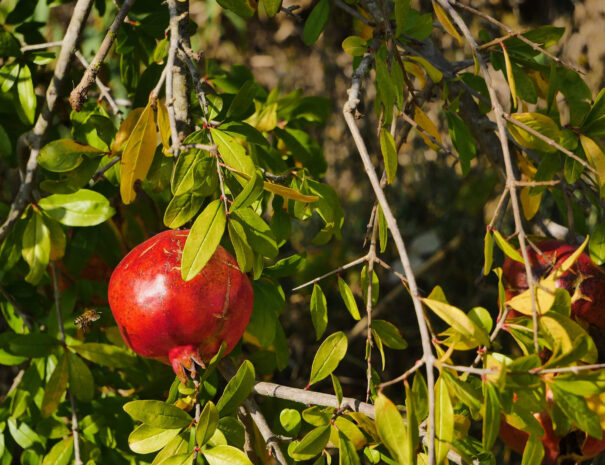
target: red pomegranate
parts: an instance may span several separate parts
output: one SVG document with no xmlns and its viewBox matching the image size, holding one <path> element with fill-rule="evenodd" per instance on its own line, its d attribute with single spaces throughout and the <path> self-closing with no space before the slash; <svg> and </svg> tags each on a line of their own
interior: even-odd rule
<svg viewBox="0 0 605 465">
<path fill-rule="evenodd" d="M 189 230 L 170 230 L 158 234 L 134 248 L 116 267 L 109 282 L 108 297 L 110 306 L 123 338 L 131 349 L 143 356 L 153 358 L 172 365 L 175 372 L 182 380 L 186 380 L 185 370 L 194 370 L 194 362 L 202 366 L 217 353 L 222 343 L 226 344 L 226 353 L 231 351 L 244 333 L 251 314 L 253 303 L 253 291 L 248 277 L 241 272 L 234 257 L 220 246 L 199 274 L 188 282 L 182 281 L 180 268 L 182 252 Z"/>
<path fill-rule="evenodd" d="M 572 299 L 572 314 L 576 319 L 585 321 L 599 328 L 605 328 L 605 273 L 596 265 L 592 261 L 586 253 L 581 253 L 571 268 L 556 280 L 556 287 L 567 289 Z M 547 276 L 556 268 L 560 267 L 565 260 L 578 248 L 560 241 L 550 240 L 535 244 L 542 254 L 538 254 L 533 248 L 528 248 L 529 261 L 534 274 L 534 278 L 536 282 Z M 503 266 L 503 282 L 506 290 L 507 300 L 528 289 L 526 272 L 524 264 L 507 258 Z M 511 311 L 509 317 L 519 316 L 516 312 Z"/>
</svg>

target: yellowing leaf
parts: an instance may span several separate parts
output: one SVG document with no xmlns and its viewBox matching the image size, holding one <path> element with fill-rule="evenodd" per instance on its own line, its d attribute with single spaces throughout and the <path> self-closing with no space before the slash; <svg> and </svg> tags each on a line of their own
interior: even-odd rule
<svg viewBox="0 0 605 465">
<path fill-rule="evenodd" d="M 516 120 L 524 124 L 544 136 L 557 142 L 560 138 L 560 131 L 559 127 L 552 119 L 545 115 L 538 113 L 524 112 L 526 113 L 517 113 L 510 116 Z M 554 153 L 557 149 L 541 139 L 521 128 L 511 123 L 507 125 L 513 137 L 518 143 L 524 147 L 550 153 Z"/>
<path fill-rule="evenodd" d="M 439 4 L 433 1 L 433 8 L 438 20 L 442 25 L 447 32 L 455 38 L 458 42 L 459 46 L 463 46 L 463 42 L 462 38 L 454 26 L 445 12 Z"/>
<path fill-rule="evenodd" d="M 114 140 L 110 148 L 113 153 L 120 152 L 127 141 L 128 140 L 144 109 L 145 108 L 138 108 L 131 111 L 126 118 L 121 124 L 117 132 Z"/>
<path fill-rule="evenodd" d="M 589 236 L 587 236 L 585 240 L 580 247 L 577 248 L 563 263 L 558 269 L 553 272 L 557 278 L 564 273 L 571 268 L 571 267 L 584 250 L 589 241 Z"/>
<path fill-rule="evenodd" d="M 410 60 L 415 62 L 421 65 L 435 84 L 441 81 L 444 74 L 440 71 L 427 60 L 424 58 L 417 56 L 407 56 L 405 60 Z M 404 65 L 408 62 L 404 62 Z"/>
<path fill-rule="evenodd" d="M 174 156 L 170 150 L 170 129 L 169 118 L 167 109 L 165 105 L 162 101 L 158 101 L 157 104 L 157 112 L 158 110 L 157 119 L 160 137 L 163 147 L 163 153 L 167 156 Z"/>
<path fill-rule="evenodd" d="M 442 142 L 438 129 L 435 125 L 428 117 L 419 107 L 415 107 L 414 117 L 414 121 L 427 133 L 431 135 L 440 145 Z M 420 136 L 421 136 L 426 144 L 431 148 L 439 151 L 440 147 L 432 141 L 425 133 L 419 131 Z"/>
<path fill-rule="evenodd" d="M 584 135 L 580 135 L 580 141 L 583 149 L 591 165 L 596 169 L 599 174 L 600 181 L 600 185 L 603 185 L 605 182 L 605 154 L 602 149 L 600 145 L 591 138 Z"/>
<path fill-rule="evenodd" d="M 524 216 L 527 221 L 533 218 L 539 209 L 541 203 L 542 197 L 542 191 L 534 195 L 530 194 L 530 186 L 525 186 L 521 189 L 520 196 L 521 203 L 523 210 Z"/>
<path fill-rule="evenodd" d="M 597 414 L 601 423 L 601 427 L 605 430 L 605 392 L 600 394 L 592 396 L 586 398 L 586 402 L 588 406 L 588 408 Z"/>
<path fill-rule="evenodd" d="M 547 312 L 554 303 L 556 286 L 554 277 L 551 275 L 545 279 L 540 281 L 539 285 L 535 289 L 536 306 L 538 314 L 543 314 Z M 515 310 L 526 315 L 532 315 L 532 302 L 530 290 L 529 289 L 514 297 L 508 302 L 508 305 Z"/>
<path fill-rule="evenodd" d="M 149 103 L 142 112 L 123 150 L 120 168 L 121 181 L 120 184 L 120 193 L 124 204 L 130 204 L 135 198 L 134 183 L 138 180 L 144 180 L 150 168 L 156 148 L 157 136 L 155 122 L 154 112 Z"/>
<path fill-rule="evenodd" d="M 426 80 L 425 73 L 421 66 L 416 63 L 409 61 L 403 61 L 404 67 L 407 72 L 411 74 L 419 80 L 420 88 L 424 89 L 426 84 Z"/>
<path fill-rule="evenodd" d="M 443 320 L 455 330 L 459 333 L 462 338 L 475 342 L 474 346 L 481 345 L 489 346 L 489 338 L 486 332 L 472 321 L 464 312 L 456 307 L 440 301 L 425 298 L 421 300 L 426 305 Z"/>
<path fill-rule="evenodd" d="M 505 66 L 510 90 L 513 104 L 513 108 L 516 109 L 517 107 L 517 98 L 516 85 L 513 73 L 511 61 L 506 48 L 503 43 L 501 45 L 505 61 Z"/>
</svg>

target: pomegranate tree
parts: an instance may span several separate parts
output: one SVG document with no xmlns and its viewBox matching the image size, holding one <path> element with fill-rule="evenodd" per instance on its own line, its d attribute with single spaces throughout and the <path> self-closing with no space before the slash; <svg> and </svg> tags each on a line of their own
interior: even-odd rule
<svg viewBox="0 0 605 465">
<path fill-rule="evenodd" d="M 122 335 L 128 346 L 138 354 L 171 364 L 175 372 L 182 380 L 186 380 L 185 369 L 192 371 L 197 363 L 201 366 L 216 354 L 223 342 L 226 346 L 225 354 L 232 350 L 243 334 L 250 318 L 253 304 L 253 291 L 248 277 L 241 272 L 234 257 L 220 246 L 199 274 L 189 282 L 182 281 L 180 268 L 182 252 L 189 230 L 169 230 L 158 234 L 134 248 L 118 265 L 111 276 L 108 293 L 109 304 Z"/>
<path fill-rule="evenodd" d="M 605 273 L 596 265 L 592 261 L 586 253 L 581 253 L 571 268 L 558 277 L 555 284 L 559 288 L 566 289 L 570 294 L 572 301 L 571 311 L 574 318 L 591 324 L 599 328 L 605 328 Z M 535 244 L 541 253 L 532 248 L 528 248 L 529 259 L 535 282 L 547 276 L 555 269 L 561 266 L 568 257 L 573 254 L 577 247 L 560 241 L 550 240 Z M 512 259 L 507 258 L 503 266 L 503 281 L 507 295 L 507 300 L 528 289 L 525 265 Z M 509 317 L 516 316 L 516 312 L 512 311 Z"/>
</svg>

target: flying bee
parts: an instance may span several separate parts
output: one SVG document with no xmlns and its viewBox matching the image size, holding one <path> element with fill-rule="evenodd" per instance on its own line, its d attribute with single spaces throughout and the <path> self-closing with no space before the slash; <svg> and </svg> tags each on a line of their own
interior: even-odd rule
<svg viewBox="0 0 605 465">
<path fill-rule="evenodd" d="M 86 334 L 90 329 L 94 322 L 100 319 L 100 312 L 95 309 L 87 309 L 85 312 L 74 320 L 74 324 Z"/>
</svg>

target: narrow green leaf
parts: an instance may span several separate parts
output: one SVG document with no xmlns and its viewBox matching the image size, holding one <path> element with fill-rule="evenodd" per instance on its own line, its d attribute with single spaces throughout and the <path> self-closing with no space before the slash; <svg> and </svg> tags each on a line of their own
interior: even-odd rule
<svg viewBox="0 0 605 465">
<path fill-rule="evenodd" d="M 327 23 L 330 13 L 330 4 L 329 0 L 320 0 L 314 7 L 305 22 L 303 33 L 303 40 L 306 46 L 311 46 L 316 42 Z"/>
<path fill-rule="evenodd" d="M 377 432 L 381 440 L 395 461 L 399 464 L 405 463 L 407 445 L 408 441 L 407 428 L 396 406 L 383 394 L 379 393 L 375 401 L 376 423 Z"/>
<path fill-rule="evenodd" d="M 323 379 L 333 372 L 344 357 L 347 351 L 348 343 L 346 336 L 343 332 L 339 331 L 327 337 L 319 348 L 315 356 L 312 364 L 309 385 L 313 384 Z"/>
<path fill-rule="evenodd" d="M 448 452 L 454 439 L 454 412 L 452 403 L 448 389 L 444 379 L 440 377 L 435 386 L 435 398 L 436 402 L 435 409 L 435 432 L 436 436 L 435 453 L 436 461 L 437 465 L 444 463 Z"/>
<path fill-rule="evenodd" d="M 484 271 L 483 269 L 484 276 L 487 276 L 491 270 L 493 262 L 493 238 L 491 230 L 487 228 L 484 240 Z"/>
<path fill-rule="evenodd" d="M 490 382 L 483 382 L 485 394 L 483 406 L 484 410 L 484 414 L 482 442 L 483 448 L 487 451 L 491 450 L 498 436 L 500 428 L 500 405 L 497 392 L 495 386 Z"/>
<path fill-rule="evenodd" d="M 73 345 L 69 347 L 84 358 L 95 363 L 112 368 L 131 368 L 137 364 L 137 357 L 127 350 L 110 344 L 94 343 L 84 343 L 86 344 Z"/>
<path fill-rule="evenodd" d="M 273 17 L 280 11 L 280 8 L 282 4 L 282 0 L 261 0 L 261 5 L 263 5 L 265 11 L 268 17 L 272 18 Z"/>
<path fill-rule="evenodd" d="M 354 445 L 350 439 L 340 430 L 338 430 L 339 448 L 339 465 L 360 465 L 360 460 Z"/>
<path fill-rule="evenodd" d="M 517 99 L 516 82 L 514 77 L 513 70 L 510 58 L 507 50 L 503 43 L 501 43 L 502 52 L 504 56 L 506 73 L 509 86 L 511 93 L 512 102 L 513 106 L 513 109 L 516 109 L 518 104 Z"/>
<path fill-rule="evenodd" d="M 257 6 L 256 0 L 216 0 L 222 7 L 232 11 L 238 15 L 245 19 L 249 19 L 253 16 Z"/>
<path fill-rule="evenodd" d="M 233 137 L 226 133 L 217 129 L 210 129 L 213 138 L 218 148 L 221 157 L 226 164 L 252 177 L 255 172 L 255 167 L 251 158 L 246 152 L 245 148 L 240 144 Z M 244 183 L 242 180 L 238 179 L 243 186 Z"/>
<path fill-rule="evenodd" d="M 246 184 L 243 189 L 234 200 L 230 207 L 230 211 L 233 211 L 239 208 L 244 208 L 249 206 L 257 200 L 263 192 L 264 184 L 262 174 L 259 170 L 256 169 L 250 180 Z"/>
<path fill-rule="evenodd" d="M 226 415 L 236 410 L 239 406 L 248 396 L 253 390 L 255 379 L 255 372 L 254 367 L 250 361 L 246 360 L 242 364 L 233 378 L 228 383 L 223 392 L 223 393 L 216 406 L 221 415 Z"/>
<path fill-rule="evenodd" d="M 33 125 L 36 111 L 36 97 L 33 84 L 31 72 L 27 65 L 23 65 L 20 69 L 16 89 L 18 96 L 20 106 L 29 124 Z"/>
<path fill-rule="evenodd" d="M 405 446 L 405 455 L 407 463 L 414 465 L 417 462 L 416 457 L 416 451 L 420 441 L 419 436 L 419 432 L 416 403 L 414 396 L 408 382 L 404 380 L 406 398 L 405 403 L 406 407 L 407 433 L 407 440 Z"/>
<path fill-rule="evenodd" d="M 378 231 L 380 251 L 382 253 L 384 253 L 386 249 L 388 241 L 388 226 L 386 218 L 380 205 L 379 204 L 377 209 L 378 219 Z"/>
<path fill-rule="evenodd" d="M 471 131 L 461 118 L 450 111 L 446 111 L 446 115 L 450 137 L 455 148 L 460 158 L 462 173 L 464 177 L 469 173 L 471 160 L 473 160 L 476 156 L 476 146 Z"/>
<path fill-rule="evenodd" d="M 0 92 L 5 93 L 9 92 L 17 80 L 19 75 L 20 67 L 19 62 L 15 62 L 8 64 L 6 64 L 0 68 Z"/>
<path fill-rule="evenodd" d="M 227 225 L 229 236 L 235 252 L 238 265 L 243 272 L 246 273 L 252 270 L 254 262 L 254 253 L 246 241 L 246 234 L 241 224 L 236 221 L 229 221 Z"/>
<path fill-rule="evenodd" d="M 255 96 L 256 86 L 254 80 L 248 80 L 242 85 L 233 99 L 227 111 L 226 117 L 231 118 L 239 118 L 243 116 L 248 109 L 252 106 L 254 97 Z"/>
<path fill-rule="evenodd" d="M 405 28 L 406 28 L 409 10 L 410 8 L 411 0 L 394 0 L 395 19 L 396 25 L 395 33 L 395 37 L 399 37 L 403 33 Z"/>
<path fill-rule="evenodd" d="M 320 454 L 327 444 L 329 439 L 331 426 L 329 424 L 324 426 L 320 426 L 315 428 L 305 435 L 292 451 L 296 454 L 307 458 L 308 459 Z M 303 457 L 301 460 L 305 460 Z"/>
<path fill-rule="evenodd" d="M 590 237 L 589 247 L 590 255 L 591 259 L 598 265 L 602 265 L 605 261 L 605 222 L 601 222 L 595 229 L 592 233 Z"/>
<path fill-rule="evenodd" d="M 46 226 L 40 213 L 34 211 L 31 217 L 28 221 L 22 239 L 22 248 L 21 253 L 24 260 L 29 266 L 29 271 L 25 278 L 26 281 L 34 285 L 38 283 L 44 274 L 50 258 L 50 233 L 48 227 Z"/>
<path fill-rule="evenodd" d="M 95 390 L 93 375 L 84 361 L 77 355 L 66 352 L 69 362 L 69 386 L 71 391 L 75 395 L 77 399 L 83 402 L 89 402 L 93 399 Z"/>
<path fill-rule="evenodd" d="M 203 202 L 203 197 L 195 194 L 194 190 L 189 190 L 182 194 L 174 196 L 166 208 L 163 220 L 165 225 L 171 229 L 175 229 L 180 227 L 192 219 L 199 210 Z"/>
<path fill-rule="evenodd" d="M 380 337 L 384 345 L 392 349 L 399 350 L 406 349 L 408 345 L 398 328 L 388 321 L 382 320 L 372 320 L 372 328 Z"/>
<path fill-rule="evenodd" d="M 338 279 L 338 283 L 340 294 L 344 302 L 347 309 L 351 315 L 355 320 L 360 320 L 361 318 L 357 304 L 354 295 L 352 291 L 346 282 L 339 276 Z"/>
<path fill-rule="evenodd" d="M 319 340 L 323 334 L 327 326 L 328 320 L 326 298 L 321 288 L 316 282 L 314 285 L 310 303 L 310 310 L 312 321 L 316 334 L 316 339 Z"/>
<path fill-rule="evenodd" d="M 192 419 L 187 413 L 175 406 L 159 400 L 137 400 L 126 403 L 123 407 L 127 414 L 137 421 L 141 421 L 149 426 L 166 429 L 180 429 L 186 427 L 191 423 Z"/>
<path fill-rule="evenodd" d="M 339 407 L 342 402 L 343 396 L 343 392 L 341 384 L 337 377 L 332 373 L 330 374 L 334 390 L 338 403 Z"/>
<path fill-rule="evenodd" d="M 49 452 L 44 458 L 41 465 L 69 465 L 73 454 L 74 442 L 73 435 L 60 441 L 53 446 Z"/>
<path fill-rule="evenodd" d="M 209 449 L 203 450 L 202 453 L 204 457 L 210 465 L 252 465 L 252 463 L 244 452 L 229 445 L 220 445 Z"/>
<path fill-rule="evenodd" d="M 540 438 L 536 435 L 530 435 L 525 447 L 523 454 L 522 459 L 521 465 L 540 465 L 544 456 L 544 446 Z"/>
<path fill-rule="evenodd" d="M 231 220 L 239 222 L 245 232 L 246 238 L 249 244 L 253 250 L 266 257 L 274 258 L 278 255 L 279 250 L 272 231 L 267 223 L 251 208 L 247 207 L 233 211 L 230 215 Z"/>
<path fill-rule="evenodd" d="M 201 413 L 196 429 L 196 439 L 198 446 L 202 446 L 207 443 L 214 433 L 218 425 L 219 419 L 219 415 L 218 410 L 212 401 L 208 401 Z"/>
<path fill-rule="evenodd" d="M 58 362 L 46 386 L 42 402 L 41 411 L 43 417 L 49 417 L 57 408 L 66 390 L 69 377 L 69 363 L 67 353 L 65 351 Z"/>
<path fill-rule="evenodd" d="M 497 245 L 502 251 L 505 255 L 512 259 L 521 263 L 524 263 L 523 259 L 520 253 L 506 241 L 506 240 L 500 233 L 500 232 L 494 229 L 493 232 L 494 238 Z"/>
<path fill-rule="evenodd" d="M 396 172 L 398 164 L 397 155 L 397 151 L 395 141 L 390 132 L 384 129 L 381 129 L 380 136 L 380 144 L 387 176 L 387 180 L 389 184 L 393 182 L 396 176 Z"/>
<path fill-rule="evenodd" d="M 146 454 L 158 451 L 168 444 L 171 440 L 179 434 L 180 430 L 175 428 L 171 429 L 167 429 L 150 426 L 146 424 L 140 425 L 131 432 L 128 438 L 128 443 L 131 450 L 139 454 Z"/>
<path fill-rule="evenodd" d="M 220 242 L 224 232 L 226 224 L 226 215 L 223 200 L 217 199 L 208 204 L 195 221 L 187 238 L 183 251 L 181 266 L 181 274 L 184 281 L 189 281 L 195 277 L 204 267 L 215 251 Z"/>
<path fill-rule="evenodd" d="M 67 226 L 95 226 L 105 221 L 114 215 L 115 211 L 106 197 L 99 193 L 88 189 L 81 189 L 76 192 L 71 194 L 54 194 L 40 200 L 38 204 L 50 217 Z"/>
</svg>

